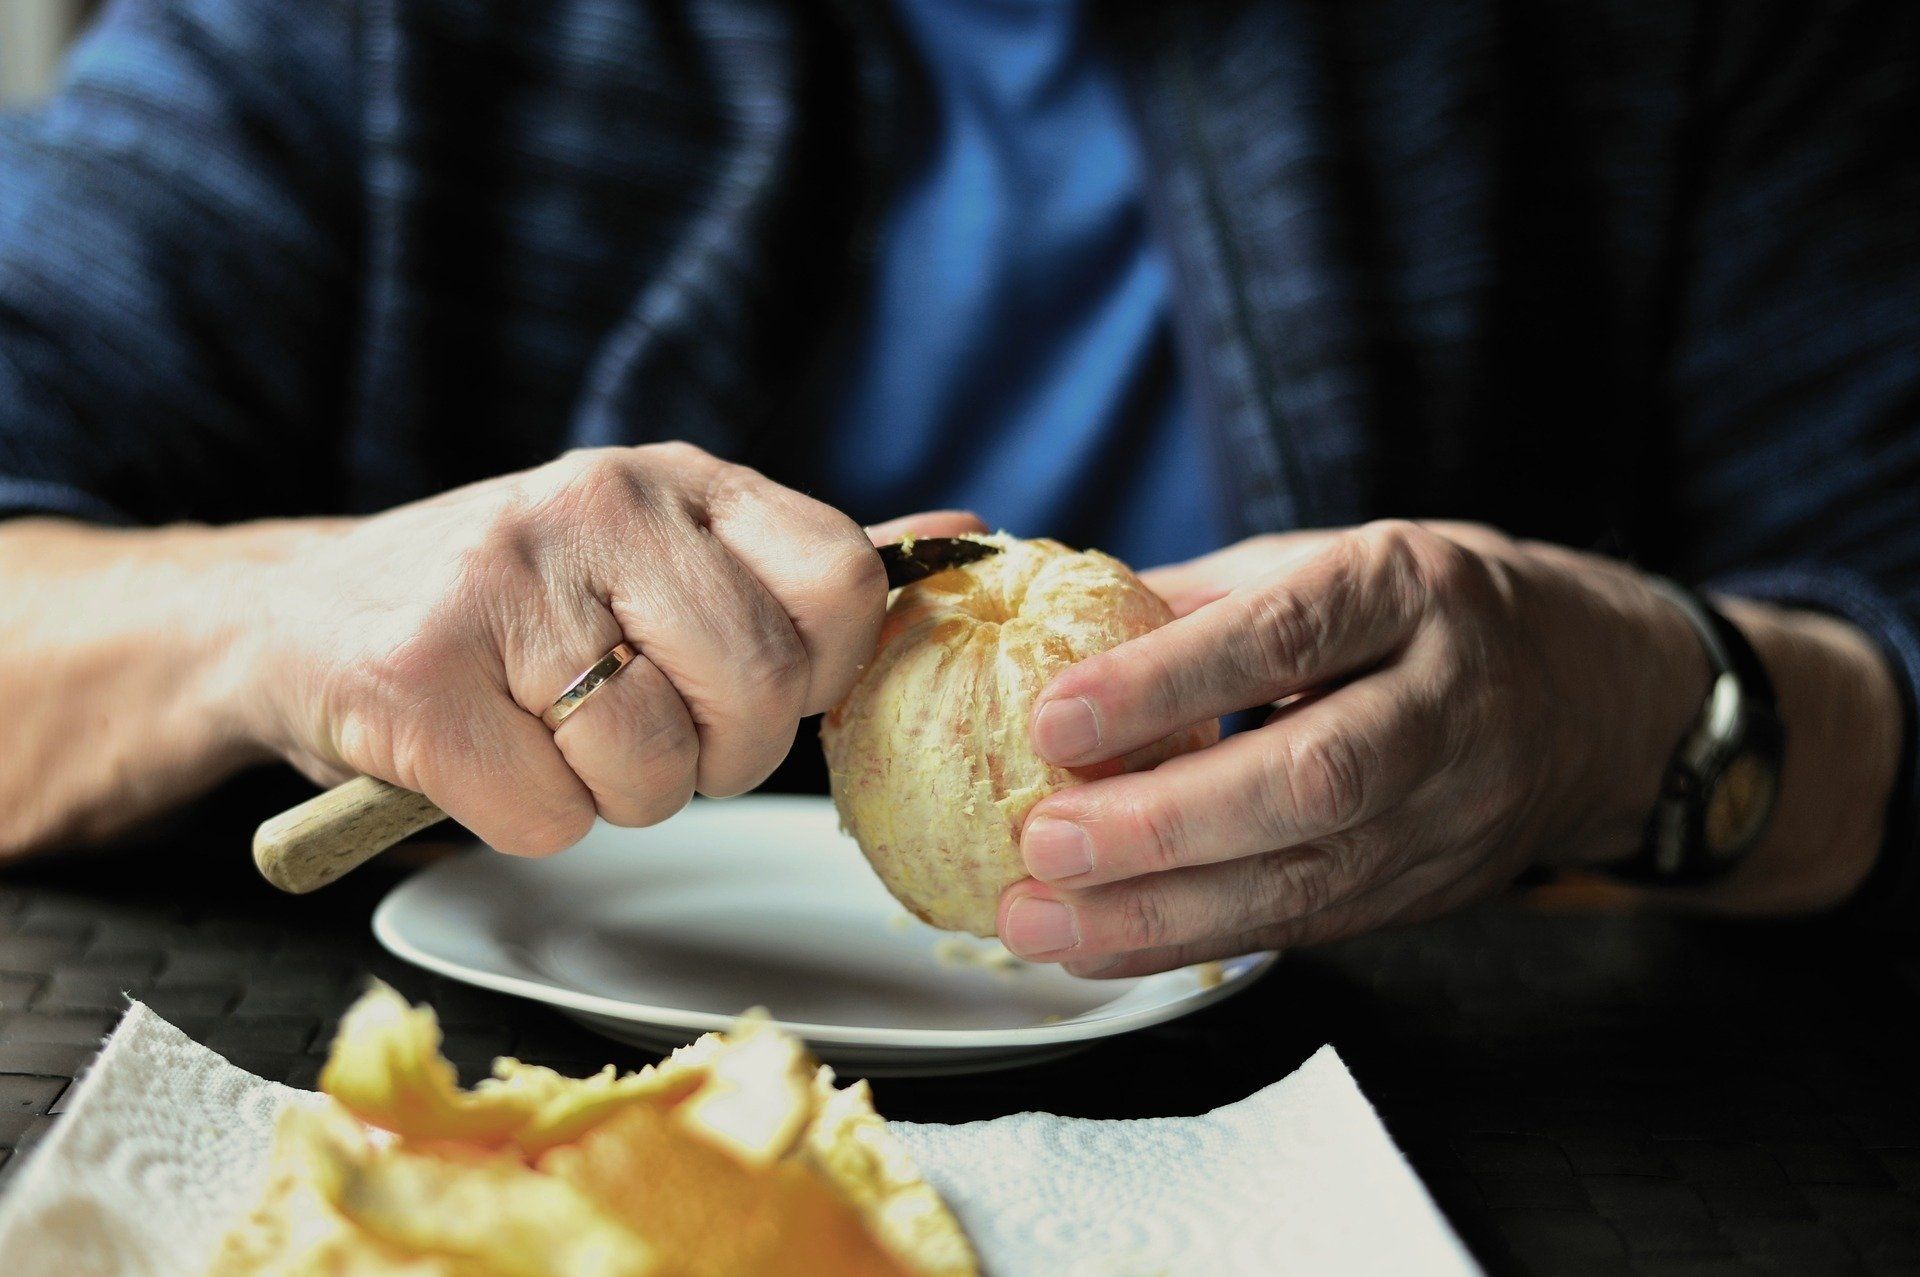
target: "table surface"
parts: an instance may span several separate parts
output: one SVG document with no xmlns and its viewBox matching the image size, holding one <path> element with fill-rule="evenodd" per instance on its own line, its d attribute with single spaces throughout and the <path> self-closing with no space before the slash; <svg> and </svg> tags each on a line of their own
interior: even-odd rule
<svg viewBox="0 0 1920 1277">
<path fill-rule="evenodd" d="M 1190 1114 L 1239 1098 L 1288 1073 L 1324 1042 L 1334 1044 L 1469 1247 L 1492 1273 L 1920 1273 L 1920 1031 L 1914 971 L 1827 928 L 1540 912 L 1493 904 L 1419 927 L 1291 955 L 1248 992 L 1190 1018 L 1098 1044 L 1065 1060 L 977 1077 L 877 1080 L 877 1106 L 889 1117 L 956 1122 L 1028 1109 L 1101 1117 Z M 20 867 L 0 875 L 0 1170 L 0 1184 L 55 1122 L 78 1074 L 133 995 L 248 1071 L 312 1087 L 338 1015 L 373 975 L 437 1007 L 450 1054 L 471 1080 L 500 1052 L 582 1073 L 610 1061 L 635 1068 L 648 1057 L 584 1031 L 550 1010 L 433 977 L 384 954 L 370 938 L 369 912 L 402 870 L 379 864 L 314 897 L 283 898 L 255 881 L 232 832 L 179 833 L 114 853 Z"/>
</svg>

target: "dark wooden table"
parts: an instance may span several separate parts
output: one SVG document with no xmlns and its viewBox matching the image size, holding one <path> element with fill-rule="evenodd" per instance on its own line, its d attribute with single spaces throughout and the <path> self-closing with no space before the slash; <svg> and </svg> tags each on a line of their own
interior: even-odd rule
<svg viewBox="0 0 1920 1277">
<path fill-rule="evenodd" d="M 1187 1115 L 1234 1100 L 1287 1073 L 1325 1041 L 1335 1044 L 1455 1226 L 1490 1271 L 1553 1273 L 1920 1273 L 1920 1003 L 1911 971 L 1815 926 L 1741 926 L 1650 917 L 1553 914 L 1494 904 L 1422 927 L 1292 955 L 1251 991 L 1187 1020 L 1104 1042 L 1068 1060 L 975 1077 L 877 1082 L 878 1105 L 887 1116 L 952 1122 L 1035 1108 L 1091 1116 Z M 439 1009 L 454 1060 L 472 1078 L 499 1052 L 577 1071 L 645 1060 L 543 1008 L 427 976 L 382 953 L 369 936 L 368 914 L 401 870 L 380 864 L 314 898 L 282 898 L 252 879 L 241 829 L 180 827 L 114 854 L 22 867 L 0 875 L 0 1132 L 1 1182 L 59 1117 L 64 1097 L 131 994 L 255 1074 L 311 1087 L 338 1015 L 373 974 Z"/>
</svg>

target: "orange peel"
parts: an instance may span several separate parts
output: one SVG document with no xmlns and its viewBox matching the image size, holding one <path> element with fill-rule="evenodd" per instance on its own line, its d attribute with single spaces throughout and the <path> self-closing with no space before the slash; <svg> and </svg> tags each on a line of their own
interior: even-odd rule
<svg viewBox="0 0 1920 1277">
<path fill-rule="evenodd" d="M 710 1034 L 656 1066 L 621 1076 L 611 1068 L 581 1080 L 505 1058 L 472 1090 L 460 1088 L 432 1012 L 377 984 L 344 1016 L 321 1080 L 326 1101 L 281 1114 L 264 1194 L 221 1242 L 208 1277 L 320 1277 L 323 1273 L 402 1277 L 719 1277 L 836 1272 L 861 1277 L 966 1277 L 978 1268 L 963 1231 L 874 1112 L 865 1084 L 840 1089 L 797 1040 L 759 1018 L 745 1018 L 727 1034 Z"/>
</svg>

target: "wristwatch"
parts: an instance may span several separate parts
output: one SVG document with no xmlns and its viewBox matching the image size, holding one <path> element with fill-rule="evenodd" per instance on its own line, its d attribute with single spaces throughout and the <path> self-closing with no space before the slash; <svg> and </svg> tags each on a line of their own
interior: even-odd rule
<svg viewBox="0 0 1920 1277">
<path fill-rule="evenodd" d="M 1752 646 L 1731 622 L 1699 594 L 1665 578 L 1654 577 L 1650 586 L 1678 607 L 1699 635 L 1713 674 L 1706 701 L 1666 771 L 1642 850 L 1629 860 L 1608 867 L 1611 875 L 1641 884 L 1696 884 L 1716 879 L 1735 868 L 1760 840 L 1776 801 L 1785 739 L 1773 685 Z"/>
</svg>

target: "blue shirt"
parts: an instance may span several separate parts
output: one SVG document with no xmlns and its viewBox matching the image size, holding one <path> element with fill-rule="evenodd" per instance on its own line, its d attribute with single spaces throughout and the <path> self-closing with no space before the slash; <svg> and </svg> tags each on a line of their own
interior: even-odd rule
<svg viewBox="0 0 1920 1277">
<path fill-rule="evenodd" d="M 1145 217 L 1140 146 L 1114 71 L 1091 47 L 1081 0 L 895 0 L 895 9 L 925 69 L 933 109 L 882 227 L 859 335 L 818 447 L 815 495 L 871 518 L 936 507 L 972 508 L 994 527 L 1099 547 L 1143 568 L 1204 553 L 1224 540 L 1218 491 L 1173 343 L 1168 265 Z"/>
<path fill-rule="evenodd" d="M 1521 21 L 1495 0 L 1306 6 L 1253 2 L 1088 4 L 1145 139 L 1156 226 L 1179 269 L 1181 329 L 1234 535 L 1400 514 L 1478 518 L 1514 534 L 1605 550 L 1731 593 L 1836 612 L 1880 643 L 1902 682 L 1907 744 L 1881 868 L 1857 900 L 1908 941 L 1920 912 L 1920 235 L 1911 6 L 1868 2 L 1843 24 L 1819 8 L 1654 2 L 1560 8 L 1551 23 Z M 262 0 L 124 0 L 106 7 L 50 102 L 0 116 L 0 512 L 137 523 L 372 511 L 587 445 L 684 438 L 727 457 L 780 460 L 820 451 L 794 402 L 820 368 L 822 300 L 842 294 L 859 211 L 886 176 L 900 235 L 970 129 L 1024 161 L 1022 190 L 1086 199 L 1079 148 L 1037 153 L 987 85 L 933 68 L 941 124 L 911 182 L 882 171 L 882 124 L 900 117 L 896 50 L 848 0 L 409 0 L 404 4 Z M 948 310 L 970 371 L 949 381 L 959 426 L 994 440 L 921 435 L 850 410 L 870 455 L 836 447 L 830 472 L 902 485 L 859 500 L 862 514 L 902 498 L 972 500 L 1013 529 L 1105 543 L 1142 562 L 1175 555 L 1096 528 L 1105 509 L 1175 520 L 1206 500 L 1135 495 L 1183 466 L 1144 459 L 1183 436 L 1145 408 L 1058 414 L 1051 441 L 1029 425 L 1114 304 L 1117 250 L 1096 280 L 1026 257 L 1040 289 L 993 261 L 990 317 L 1025 326 L 991 350 L 971 311 Z M 1036 119 L 1057 120 L 1097 76 L 1081 42 L 1010 41 L 977 74 L 1020 80 Z M 948 368 L 854 362 L 848 398 Z M 1005 31 L 1075 10 L 1003 0 Z M 1144 245 L 1136 210 L 1117 227 Z"/>
</svg>

